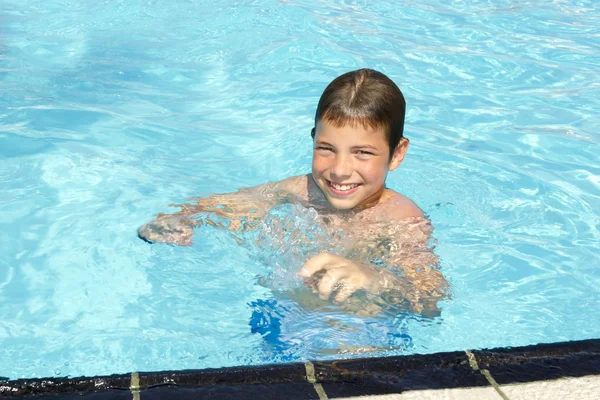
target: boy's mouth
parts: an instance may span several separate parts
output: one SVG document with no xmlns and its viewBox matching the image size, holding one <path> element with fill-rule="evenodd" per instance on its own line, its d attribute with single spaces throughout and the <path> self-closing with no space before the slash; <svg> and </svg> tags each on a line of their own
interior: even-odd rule
<svg viewBox="0 0 600 400">
<path fill-rule="evenodd" d="M 325 181 L 326 181 L 328 187 L 333 194 L 340 196 L 345 196 L 349 195 L 353 193 L 357 190 L 360 185 L 361 184 L 340 184 L 332 182 L 326 179 Z"/>
</svg>

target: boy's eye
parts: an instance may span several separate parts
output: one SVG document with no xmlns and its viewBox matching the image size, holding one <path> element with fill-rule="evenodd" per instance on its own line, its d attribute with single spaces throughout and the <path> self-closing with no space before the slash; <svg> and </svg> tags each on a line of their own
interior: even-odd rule
<svg viewBox="0 0 600 400">
<path fill-rule="evenodd" d="M 369 151 L 363 150 L 358 150 L 357 153 L 358 156 L 362 158 L 368 158 L 374 155 L 375 154 Z"/>
<path fill-rule="evenodd" d="M 316 150 L 325 151 L 332 151 L 332 148 L 323 146 L 318 146 L 317 145 Z"/>
</svg>

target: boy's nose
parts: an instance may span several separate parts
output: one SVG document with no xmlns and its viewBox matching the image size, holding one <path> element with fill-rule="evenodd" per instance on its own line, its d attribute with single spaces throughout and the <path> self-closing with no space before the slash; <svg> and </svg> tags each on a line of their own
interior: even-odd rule
<svg viewBox="0 0 600 400">
<path fill-rule="evenodd" d="M 350 177 L 352 174 L 353 169 L 352 162 L 351 158 L 343 155 L 338 155 L 335 159 L 334 165 L 331 170 L 332 175 L 338 178 L 343 179 Z"/>
</svg>

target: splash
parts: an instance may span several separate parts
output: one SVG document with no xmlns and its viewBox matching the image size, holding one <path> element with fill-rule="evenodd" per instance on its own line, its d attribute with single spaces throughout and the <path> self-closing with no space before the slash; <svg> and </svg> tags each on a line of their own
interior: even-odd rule
<svg viewBox="0 0 600 400">
<path fill-rule="evenodd" d="M 302 286 L 303 280 L 296 275 L 307 260 L 321 252 L 335 252 L 335 244 L 343 235 L 341 231 L 330 232 L 322 222 L 316 210 L 295 204 L 284 204 L 273 208 L 266 214 L 258 225 L 256 231 L 252 233 L 254 237 L 252 241 L 254 254 L 258 261 L 267 266 L 269 272 L 260 279 L 260 283 L 276 291 L 284 291 L 296 289 Z"/>
</svg>

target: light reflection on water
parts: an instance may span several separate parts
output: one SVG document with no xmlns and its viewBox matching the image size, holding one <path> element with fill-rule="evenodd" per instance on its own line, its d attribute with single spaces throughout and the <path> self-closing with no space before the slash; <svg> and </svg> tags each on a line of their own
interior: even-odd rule
<svg viewBox="0 0 600 400">
<path fill-rule="evenodd" d="M 92 3 L 8 0 L 0 10 L 0 314 L 0 377 L 107 374 L 127 371 L 213 367 L 315 357 L 444 351 L 598 337 L 600 322 L 600 279 L 596 271 L 600 243 L 598 137 L 598 32 L 600 14 L 594 1 L 528 2 L 516 6 L 511 2 L 405 2 L 263 1 L 250 3 L 168 2 L 159 1 Z M 430 321 L 409 314 L 390 320 L 361 318 L 330 308 L 331 316 L 302 307 L 277 289 L 301 286 L 293 277 L 295 269 L 326 235 L 302 213 L 297 228 L 316 240 L 301 254 L 294 245 L 261 256 L 227 231 L 202 226 L 193 247 L 150 246 L 135 237 L 135 229 L 172 203 L 192 196 L 222 193 L 308 171 L 311 153 L 310 130 L 317 99 L 326 84 L 341 72 L 366 66 L 382 70 L 398 83 L 408 101 L 406 135 L 412 140 L 407 159 L 388 179 L 388 185 L 414 199 L 431 217 L 443 272 L 452 286 L 452 298 L 442 301 L 443 317 Z M 280 333 L 273 338 L 251 326 L 252 319 L 269 318 L 280 313 Z M 265 275 L 272 279 L 271 286 L 258 284 Z"/>
</svg>

